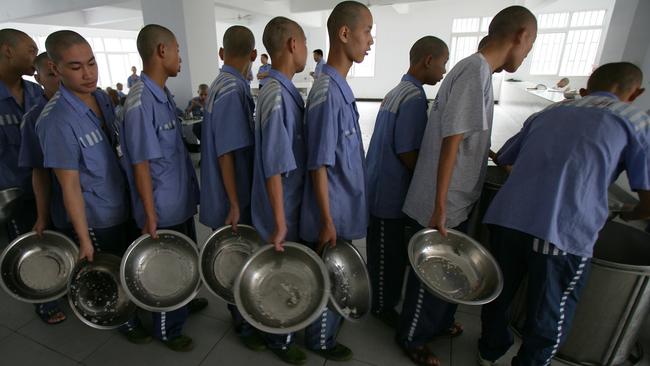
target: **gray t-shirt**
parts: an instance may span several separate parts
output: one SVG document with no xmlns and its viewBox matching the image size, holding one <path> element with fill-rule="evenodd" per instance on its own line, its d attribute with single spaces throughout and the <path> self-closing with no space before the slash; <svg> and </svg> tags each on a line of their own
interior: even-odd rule
<svg viewBox="0 0 650 366">
<path fill-rule="evenodd" d="M 420 150 L 419 156 L 403 209 L 406 214 L 423 226 L 428 226 L 433 212 L 435 201 L 438 166 L 443 138 L 464 133 L 463 139 L 459 147 L 447 197 L 446 210 L 446 227 L 454 228 L 466 220 L 474 204 L 479 198 L 484 180 L 490 143 L 493 115 L 493 96 L 490 66 L 479 52 L 460 61 L 445 77 L 432 107 Z"/>
</svg>

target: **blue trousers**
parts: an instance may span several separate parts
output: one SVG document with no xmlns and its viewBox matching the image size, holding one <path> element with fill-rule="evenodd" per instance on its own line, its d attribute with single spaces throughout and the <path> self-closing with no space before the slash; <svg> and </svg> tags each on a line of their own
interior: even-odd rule
<svg viewBox="0 0 650 366">
<path fill-rule="evenodd" d="M 183 327 L 188 317 L 187 305 L 173 311 L 165 312 L 152 312 L 153 330 L 153 336 L 157 339 L 164 341 L 171 340 L 181 335 Z M 157 228 L 160 230 L 172 230 L 184 234 L 194 241 L 196 241 L 196 231 L 193 217 L 191 217 L 183 223 L 174 226 Z M 136 316 L 120 328 L 120 332 L 127 332 L 135 327 L 140 325 L 140 321 Z"/>
<path fill-rule="evenodd" d="M 502 270 L 504 278 L 503 291 L 497 299 L 482 307 L 482 333 L 479 342 L 479 352 L 485 360 L 495 361 L 506 353 L 513 343 L 513 336 L 508 326 L 510 305 L 524 277 L 528 275 L 528 286 L 526 296 L 526 320 L 522 336 L 522 346 L 512 361 L 512 365 L 523 366 L 549 365 L 552 358 L 565 339 L 572 322 L 579 295 L 587 279 L 590 262 L 589 258 L 576 256 L 557 249 L 553 244 L 519 231 L 494 225 L 489 227 L 492 252 Z"/>
<path fill-rule="evenodd" d="M 408 264 L 407 246 L 410 235 L 406 231 L 409 226 L 409 220 L 405 218 L 399 219 L 384 219 L 370 215 L 366 246 L 368 266 L 372 289 L 372 314 L 379 314 L 385 311 L 394 310 L 401 298 L 404 275 Z"/>
<path fill-rule="evenodd" d="M 412 267 L 409 272 L 405 297 L 399 324 L 397 330 L 396 339 L 399 344 L 406 348 L 414 348 L 422 346 L 434 339 L 434 338 L 447 332 L 454 324 L 457 305 L 445 301 L 430 293 L 418 278 Z M 414 233 L 424 228 L 416 222 L 411 220 Z M 467 221 L 453 229 L 465 232 L 467 227 Z"/>
</svg>

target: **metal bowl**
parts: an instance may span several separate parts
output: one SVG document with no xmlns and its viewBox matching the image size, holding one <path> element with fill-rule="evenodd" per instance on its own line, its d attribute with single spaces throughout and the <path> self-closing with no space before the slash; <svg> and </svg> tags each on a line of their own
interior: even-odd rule
<svg viewBox="0 0 650 366">
<path fill-rule="evenodd" d="M 0 191 L 0 223 L 6 222 L 10 218 L 13 216 L 13 213 L 17 207 L 23 194 L 23 189 L 16 187 L 8 188 Z"/>
<path fill-rule="evenodd" d="M 470 305 L 479 305 L 488 303 L 496 298 L 501 292 L 503 285 L 503 279 L 501 271 L 496 261 L 488 251 L 475 240 L 463 233 L 448 228 L 447 237 L 443 237 L 436 229 L 423 229 L 416 233 L 410 240 L 408 250 L 410 262 L 420 280 L 433 294 L 449 302 Z"/>
<path fill-rule="evenodd" d="M 122 259 L 120 270 L 121 283 L 130 299 L 143 309 L 156 312 L 164 312 L 176 310 L 190 302 L 197 294 L 200 288 L 199 259 L 199 253 L 195 243 L 188 237 L 175 231 L 167 230 L 157 230 L 158 239 L 153 239 L 150 235 L 146 234 L 135 240 L 126 251 Z"/>
<path fill-rule="evenodd" d="M 233 285 L 239 273 L 243 267 L 247 259 L 258 249 L 264 244 L 256 231 L 253 227 L 245 225 L 237 225 L 237 234 L 232 230 L 230 225 L 217 229 L 207 240 L 201 251 L 199 265 L 201 278 L 211 292 L 227 302 L 233 304 L 235 303 L 233 291 Z"/>
<path fill-rule="evenodd" d="M 68 298 L 70 306 L 77 317 L 86 324 L 97 329 L 115 329 L 127 322 L 133 317 L 137 306 L 129 299 L 120 282 L 119 276 L 120 258 L 115 255 L 95 252 L 93 263 L 82 259 L 74 268 L 68 286 L 69 291 Z"/>
<path fill-rule="evenodd" d="M 301 244 L 286 242 L 284 246 L 284 252 L 277 252 L 272 245 L 266 245 L 251 256 L 238 276 L 234 288 L 235 303 L 245 320 L 261 331 L 274 334 L 285 334 L 301 330 L 317 319 L 326 307 L 329 295 L 330 281 L 324 263 L 311 249 Z"/>
<path fill-rule="evenodd" d="M 334 310 L 346 319 L 354 321 L 359 320 L 369 312 L 371 307 L 371 291 L 370 278 L 367 269 L 366 264 L 358 250 L 349 242 L 338 239 L 336 247 L 327 247 L 324 251 L 322 257 L 329 274 L 331 285 L 330 299 L 329 303 Z"/>
<path fill-rule="evenodd" d="M 13 297 L 21 301 L 33 303 L 39 303 L 51 301 L 60 297 L 66 293 L 68 280 L 78 255 L 78 249 L 74 242 L 67 237 L 59 233 L 51 231 L 44 231 L 40 239 L 35 232 L 26 233 L 18 237 L 5 248 L 0 256 L 1 280 L 2 288 Z"/>
</svg>

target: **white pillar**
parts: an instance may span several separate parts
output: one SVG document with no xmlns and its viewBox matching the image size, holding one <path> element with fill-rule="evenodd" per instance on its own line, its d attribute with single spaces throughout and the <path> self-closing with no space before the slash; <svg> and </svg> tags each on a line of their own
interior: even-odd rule
<svg viewBox="0 0 650 366">
<path fill-rule="evenodd" d="M 190 99 L 195 94 L 199 84 L 203 83 L 210 84 L 218 73 L 218 49 L 216 32 L 215 9 L 213 0 L 141 0 L 144 24 L 158 24 L 166 27 L 173 31 L 179 43 L 182 60 L 181 71 L 177 77 L 168 79 L 167 86 L 175 96 L 175 101 L 180 108 L 184 109 Z"/>
</svg>

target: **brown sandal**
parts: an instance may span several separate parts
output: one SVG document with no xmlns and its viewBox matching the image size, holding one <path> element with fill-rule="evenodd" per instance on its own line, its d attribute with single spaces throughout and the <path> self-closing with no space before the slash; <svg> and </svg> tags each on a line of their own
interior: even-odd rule
<svg viewBox="0 0 650 366">
<path fill-rule="evenodd" d="M 454 324 L 450 328 L 436 336 L 435 339 L 442 338 L 454 338 L 459 336 L 463 334 L 464 330 L 463 326 L 459 323 L 458 322 L 454 322 Z"/>
<path fill-rule="evenodd" d="M 418 346 L 420 347 L 408 348 L 403 347 L 403 351 L 411 361 L 420 366 L 439 366 L 441 365 L 440 361 L 430 349 L 426 346 Z"/>
</svg>

